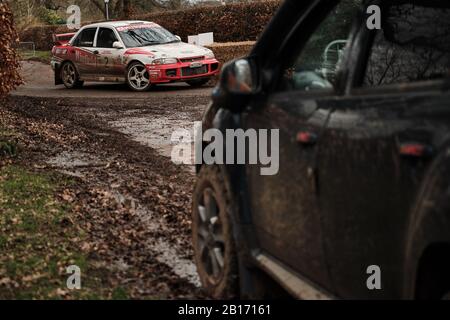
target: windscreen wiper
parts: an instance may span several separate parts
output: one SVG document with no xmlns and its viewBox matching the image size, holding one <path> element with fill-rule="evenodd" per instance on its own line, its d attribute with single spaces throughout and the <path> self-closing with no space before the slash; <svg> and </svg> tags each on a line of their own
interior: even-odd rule
<svg viewBox="0 0 450 320">
<path fill-rule="evenodd" d="M 156 41 L 150 41 L 145 43 L 144 42 L 141 46 L 140 44 L 140 47 L 151 45 L 161 44 L 160 42 Z"/>
</svg>

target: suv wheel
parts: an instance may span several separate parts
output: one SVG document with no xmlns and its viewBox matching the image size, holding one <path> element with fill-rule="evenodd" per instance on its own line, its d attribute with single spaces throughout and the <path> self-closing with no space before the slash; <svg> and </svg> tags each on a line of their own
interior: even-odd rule
<svg viewBox="0 0 450 320">
<path fill-rule="evenodd" d="M 232 230 L 231 214 L 233 209 L 232 197 L 228 182 L 222 174 L 218 166 L 205 166 L 200 171 L 193 195 L 192 226 L 194 254 L 198 272 L 203 286 L 211 297 L 218 299 L 230 299 L 237 296 L 239 287 L 237 260 Z"/>
<path fill-rule="evenodd" d="M 150 77 L 147 69 L 143 64 L 138 62 L 134 62 L 128 67 L 126 80 L 129 87 L 134 91 L 140 91 L 138 92 L 147 91 L 151 86 Z"/>
<path fill-rule="evenodd" d="M 79 88 L 82 87 L 82 86 L 84 82 L 79 80 L 79 76 L 77 71 L 73 63 L 71 62 L 65 62 L 61 67 L 61 72 L 60 76 L 62 80 L 65 87 L 69 89 Z"/>
</svg>

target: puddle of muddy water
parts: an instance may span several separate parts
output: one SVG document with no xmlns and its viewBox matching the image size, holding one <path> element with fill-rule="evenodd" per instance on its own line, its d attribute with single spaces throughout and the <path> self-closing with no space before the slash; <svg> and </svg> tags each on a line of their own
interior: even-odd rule
<svg viewBox="0 0 450 320">
<path fill-rule="evenodd" d="M 47 164 L 57 168 L 62 172 L 66 174 L 79 177 L 83 177 L 83 170 L 94 167 L 98 167 L 106 165 L 108 159 L 101 159 L 92 154 L 74 151 L 70 152 L 66 151 L 46 160 Z"/>
<path fill-rule="evenodd" d="M 174 131 L 181 128 L 191 131 L 191 137 L 193 137 L 193 123 L 186 114 L 183 120 L 162 116 L 155 117 L 139 114 L 132 112 L 127 112 L 128 117 L 122 119 L 109 122 L 112 126 L 121 132 L 128 135 L 134 140 L 150 147 L 156 150 L 164 156 L 170 157 L 172 148 L 171 136 Z M 161 237 L 148 239 L 147 247 L 156 254 L 157 261 L 170 267 L 177 276 L 187 280 L 198 288 L 201 284 L 197 272 L 195 264 L 192 260 L 186 258 L 186 249 L 183 245 L 169 242 Z M 105 165 L 111 159 L 100 159 L 94 155 L 81 152 L 64 152 L 46 161 L 48 164 L 58 168 L 61 171 L 67 174 L 83 177 L 83 172 L 91 167 Z M 142 222 L 150 232 L 160 233 L 162 231 L 172 234 L 178 231 L 169 229 L 162 217 L 155 217 L 153 213 L 135 199 L 127 199 L 113 187 L 112 192 L 119 203 L 126 202 L 130 202 L 137 213 Z M 122 268 L 126 268 L 126 266 L 118 260 L 118 267 Z M 188 141 L 189 146 L 193 146 L 193 141 Z"/>
<path fill-rule="evenodd" d="M 150 250 L 156 254 L 156 260 L 170 267 L 175 274 L 181 278 L 185 279 L 199 288 L 201 284 L 197 271 L 195 263 L 192 260 L 184 258 L 186 249 L 179 245 L 171 243 L 160 237 L 148 240 L 147 245 Z M 127 199 L 136 205 L 136 212 L 138 216 L 149 231 L 164 231 L 168 233 L 172 232 L 166 225 L 163 219 L 154 216 L 151 211 L 144 206 L 138 203 L 137 199 Z M 116 191 L 113 193 L 118 201 L 127 201 L 120 193 Z"/>
<path fill-rule="evenodd" d="M 158 115 L 136 115 L 137 112 L 129 112 L 122 114 L 123 118 L 116 120 L 109 121 L 109 124 L 121 132 L 130 136 L 133 140 L 150 147 L 154 149 L 160 154 L 171 159 L 171 154 L 175 143 L 171 141 L 172 135 L 176 130 L 186 130 L 190 133 L 190 137 L 186 137 L 180 145 L 192 150 L 190 154 L 182 155 L 183 162 L 189 162 L 193 163 L 194 157 L 194 151 L 193 153 L 194 143 L 193 138 L 194 134 L 193 129 L 194 121 L 191 121 L 188 114 L 179 113 L 176 118 Z"/>
<path fill-rule="evenodd" d="M 174 273 L 180 277 L 186 279 L 197 287 L 201 287 L 201 283 L 198 275 L 196 265 L 190 260 L 180 257 L 176 250 L 170 245 L 166 242 L 159 238 L 153 247 L 159 254 L 157 258 L 158 261 L 167 265 L 171 267 Z"/>
<path fill-rule="evenodd" d="M 49 159 L 47 163 L 54 166 L 64 168 L 70 168 L 86 166 L 93 165 L 98 165 L 102 162 L 100 160 L 92 155 L 87 153 L 77 152 L 69 152 L 65 151 L 54 157 Z"/>
<path fill-rule="evenodd" d="M 155 253 L 157 261 L 170 267 L 175 274 L 181 278 L 186 279 L 194 285 L 200 287 L 200 281 L 197 273 L 195 263 L 191 260 L 185 258 L 187 249 L 175 243 L 170 243 L 163 238 L 158 237 L 149 239 L 147 243 L 148 249 Z M 87 167 L 91 166 L 102 165 L 101 160 L 90 154 L 79 152 L 64 152 L 46 161 L 47 163 L 58 168 L 62 172 L 71 175 L 83 177 L 83 171 L 79 167 Z M 167 227 L 162 217 L 157 217 L 136 199 L 125 196 L 113 188 L 111 191 L 117 203 L 128 204 L 135 210 L 139 218 L 146 227 L 147 231 L 158 233 L 164 231 L 168 234 L 175 232 Z M 128 267 L 119 259 L 116 268 L 124 268 Z"/>
</svg>

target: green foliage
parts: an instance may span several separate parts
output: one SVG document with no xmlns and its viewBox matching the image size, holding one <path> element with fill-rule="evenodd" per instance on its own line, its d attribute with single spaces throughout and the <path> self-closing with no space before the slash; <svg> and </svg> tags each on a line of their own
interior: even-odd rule
<svg viewBox="0 0 450 320">
<path fill-rule="evenodd" d="M 17 145 L 15 141 L 16 139 L 15 134 L 12 132 L 7 131 L 0 127 L 0 159 L 3 157 L 12 157 L 16 155 L 17 153 Z"/>
<path fill-rule="evenodd" d="M 49 9 L 45 9 L 45 7 L 42 11 L 41 16 L 42 17 L 40 17 L 42 21 L 50 25 L 62 25 L 66 23 L 66 20 L 59 15 L 57 11 Z"/>
<path fill-rule="evenodd" d="M 113 292 L 112 295 L 112 299 L 115 300 L 128 300 L 129 298 L 127 293 L 125 289 L 121 287 L 117 287 Z"/>
<path fill-rule="evenodd" d="M 0 141 L 0 157 L 3 156 L 15 156 L 17 151 L 17 149 L 15 143 L 10 142 L 6 142 Z"/>
</svg>

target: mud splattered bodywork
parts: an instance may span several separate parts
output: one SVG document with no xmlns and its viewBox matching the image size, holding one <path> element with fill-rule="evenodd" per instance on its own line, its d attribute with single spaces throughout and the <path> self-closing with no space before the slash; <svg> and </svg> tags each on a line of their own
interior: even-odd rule
<svg viewBox="0 0 450 320">
<path fill-rule="evenodd" d="M 203 127 L 225 127 L 280 129 L 280 169 L 278 175 L 266 177 L 260 175 L 258 166 L 224 166 L 223 170 L 233 183 L 240 207 L 236 215 L 236 238 L 247 253 L 240 253 L 248 265 L 262 267 L 250 257 L 256 252 L 264 252 L 300 278 L 306 278 L 319 289 L 334 297 L 380 299 L 439 298 L 450 291 L 450 279 L 443 270 L 449 269 L 450 240 L 449 191 L 450 99 L 449 87 L 450 65 L 450 7 L 446 1 L 361 1 L 352 13 L 353 24 L 346 31 L 344 51 L 337 53 L 336 72 L 329 78 L 330 70 L 307 68 L 320 58 L 320 36 L 309 42 L 310 36 L 328 26 L 333 32 L 326 33 L 323 48 L 333 41 L 344 43 L 341 35 L 335 37 L 333 29 L 339 30 L 342 19 L 326 20 L 326 15 L 336 8 L 351 3 L 345 1 L 286 1 L 247 59 L 252 66 L 256 85 L 253 93 L 239 100 L 222 84 L 215 91 L 212 105 L 205 116 Z M 384 17 L 382 30 L 369 30 L 366 26 L 366 5 L 380 4 Z M 369 276 L 366 271 L 371 264 L 381 268 L 381 290 L 369 290 L 366 281 Z M 338 12 L 351 13 L 349 5 Z M 306 142 L 298 137 L 312 137 L 316 138 Z M 286 289 L 288 284 L 275 277 Z"/>
<path fill-rule="evenodd" d="M 57 44 L 52 51 L 53 55 L 52 66 L 55 71 L 55 84 L 62 84 L 60 68 L 63 63 L 69 61 L 75 65 L 81 81 L 94 81 L 125 82 L 128 65 L 134 62 L 138 62 L 145 66 L 149 74 L 150 81 L 154 84 L 210 78 L 219 72 L 219 64 L 211 50 L 202 47 L 181 42 L 178 38 L 157 24 L 141 21 L 124 21 L 120 22 L 102 23 L 85 26 L 66 44 Z M 145 42 L 145 37 L 138 32 L 147 32 L 149 37 L 153 36 L 158 40 Z"/>
</svg>

